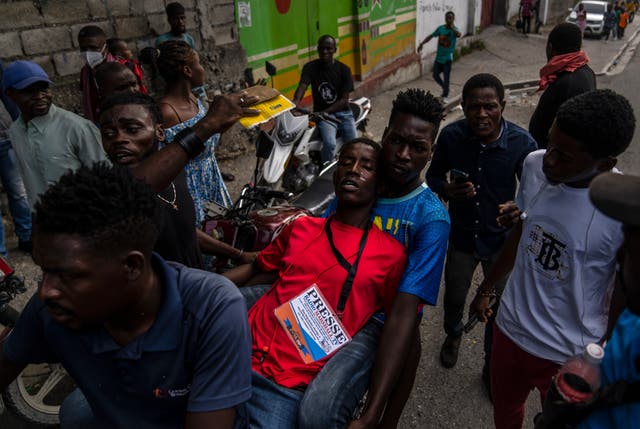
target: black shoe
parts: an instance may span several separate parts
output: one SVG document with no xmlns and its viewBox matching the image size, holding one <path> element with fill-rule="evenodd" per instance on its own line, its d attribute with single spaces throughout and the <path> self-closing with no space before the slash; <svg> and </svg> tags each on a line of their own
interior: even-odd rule
<svg viewBox="0 0 640 429">
<path fill-rule="evenodd" d="M 442 365 L 446 368 L 453 368 L 457 363 L 459 347 L 461 342 L 461 336 L 457 337 L 453 337 L 448 335 L 445 340 L 442 346 L 440 353 L 440 360 Z"/>
<path fill-rule="evenodd" d="M 31 253 L 32 249 L 32 241 L 30 240 L 19 240 L 18 245 L 18 249 L 22 251 L 27 253 Z"/>
</svg>

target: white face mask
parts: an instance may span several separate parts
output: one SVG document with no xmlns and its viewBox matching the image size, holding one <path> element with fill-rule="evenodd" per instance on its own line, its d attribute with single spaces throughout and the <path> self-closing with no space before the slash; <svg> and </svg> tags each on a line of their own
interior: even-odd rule
<svg viewBox="0 0 640 429">
<path fill-rule="evenodd" d="M 103 52 L 106 47 L 106 44 L 101 50 L 100 52 L 92 51 L 86 51 L 82 52 L 87 64 L 90 66 L 88 67 L 94 68 L 98 65 L 102 63 L 104 61 L 104 57 Z"/>
</svg>

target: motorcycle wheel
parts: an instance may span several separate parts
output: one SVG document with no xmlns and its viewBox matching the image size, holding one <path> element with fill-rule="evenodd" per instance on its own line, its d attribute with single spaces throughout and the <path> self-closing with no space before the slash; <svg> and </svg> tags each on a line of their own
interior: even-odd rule
<svg viewBox="0 0 640 429">
<path fill-rule="evenodd" d="M 75 389 L 75 384 L 60 364 L 38 364 L 28 366 L 13 383 L 8 386 L 3 396 L 6 407 L 12 410 L 16 415 L 25 420 L 37 424 L 41 427 L 53 427 L 59 424 L 58 413 L 63 400 Z"/>
</svg>

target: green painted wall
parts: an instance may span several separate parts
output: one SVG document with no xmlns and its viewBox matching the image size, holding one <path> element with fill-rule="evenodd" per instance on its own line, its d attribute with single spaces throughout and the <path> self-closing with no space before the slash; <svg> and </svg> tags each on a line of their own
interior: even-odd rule
<svg viewBox="0 0 640 429">
<path fill-rule="evenodd" d="M 290 96 L 296 88 L 302 66 L 310 60 L 316 58 L 315 44 L 322 34 L 330 34 L 338 39 L 339 43 L 337 58 L 350 67 L 356 79 L 362 79 L 399 56 L 414 50 L 415 28 L 415 0 L 310 0 L 306 1 L 284 0 L 236 0 L 236 20 L 238 24 L 240 42 L 246 51 L 249 67 L 253 68 L 255 78 L 266 77 L 265 61 L 271 62 L 278 70 L 273 82 L 275 87 Z"/>
</svg>

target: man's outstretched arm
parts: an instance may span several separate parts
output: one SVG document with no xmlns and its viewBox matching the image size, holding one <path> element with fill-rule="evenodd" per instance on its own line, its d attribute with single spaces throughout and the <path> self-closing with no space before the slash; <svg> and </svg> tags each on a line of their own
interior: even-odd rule
<svg viewBox="0 0 640 429">
<path fill-rule="evenodd" d="M 387 317 L 381 338 L 368 395 L 368 403 L 361 418 L 350 423 L 349 429 L 377 427 L 393 392 L 399 385 L 400 377 L 408 377 L 407 373 L 403 374 L 409 360 L 411 348 L 416 338 L 416 331 L 418 327 L 418 310 L 422 303 L 436 304 L 445 258 L 450 227 L 447 215 L 442 207 L 440 214 L 434 214 L 436 219 L 417 227 L 418 231 L 408 250 L 408 263 L 396 296 Z M 415 377 L 415 368 L 413 368 L 411 377 Z M 393 408 L 404 406 L 396 403 Z"/>
<path fill-rule="evenodd" d="M 301 81 L 298 86 L 294 94 L 293 103 L 297 105 L 302 99 L 305 93 L 308 86 L 307 84 Z"/>
<path fill-rule="evenodd" d="M 423 45 L 424 45 L 430 41 L 433 37 L 433 34 L 432 34 L 428 36 L 418 45 L 417 50 L 419 52 L 421 52 Z"/>
<path fill-rule="evenodd" d="M 242 117 L 256 115 L 257 111 L 245 107 L 257 101 L 257 97 L 251 97 L 241 93 L 214 96 L 206 115 L 192 127 L 195 136 L 186 144 L 187 148 L 178 144 L 169 144 L 153 154 L 132 169 L 133 175 L 146 182 L 157 191 L 165 189 L 183 169 L 189 160 L 202 152 L 206 140 L 217 133 L 223 133 Z"/>
<path fill-rule="evenodd" d="M 418 324 L 417 323 L 418 306 L 422 302 L 418 296 L 400 292 L 396 297 L 385 323 L 378 350 L 366 407 L 360 419 L 350 423 L 347 429 L 376 428 L 382 418 L 389 396 L 397 384 L 407 360 Z"/>
</svg>

